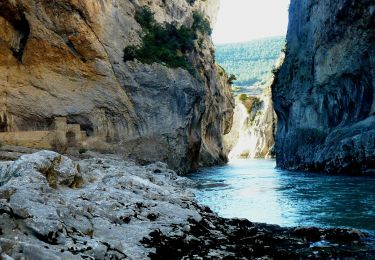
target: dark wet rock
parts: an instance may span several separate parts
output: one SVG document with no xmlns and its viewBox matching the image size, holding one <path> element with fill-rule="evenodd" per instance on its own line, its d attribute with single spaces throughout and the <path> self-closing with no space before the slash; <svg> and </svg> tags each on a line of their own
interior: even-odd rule
<svg viewBox="0 0 375 260">
<path fill-rule="evenodd" d="M 43 151 L 30 155 L 25 155 L 13 162 L 0 162 L 0 259 L 148 259 L 249 259 L 253 258 L 294 259 L 341 257 L 375 257 L 374 247 L 367 246 L 365 234 L 358 231 L 341 229 L 295 228 L 284 228 L 274 225 L 253 223 L 245 219 L 228 219 L 220 218 L 207 207 L 198 205 L 193 198 L 192 182 L 170 170 L 163 163 L 141 166 L 125 161 L 113 155 L 101 155 L 101 157 L 75 161 L 54 152 Z M 81 181 L 80 185 L 72 185 L 79 177 Z"/>
<path fill-rule="evenodd" d="M 321 229 L 313 227 L 287 228 L 283 228 L 276 225 L 272 225 L 253 223 L 244 219 L 227 219 L 221 218 L 214 214 L 204 212 L 204 208 L 197 207 L 203 217 L 201 221 L 197 221 L 190 219 L 189 230 L 185 230 L 180 236 L 171 236 L 168 234 L 163 234 L 160 230 L 156 230 L 150 233 L 149 236 L 141 241 L 145 246 L 149 247 L 156 248 L 156 252 L 148 254 L 151 259 L 250 259 L 258 258 L 263 259 L 293 259 L 356 258 L 368 258 L 375 257 L 375 249 L 368 246 L 361 240 L 365 235 L 358 231 L 347 229 Z"/>
</svg>

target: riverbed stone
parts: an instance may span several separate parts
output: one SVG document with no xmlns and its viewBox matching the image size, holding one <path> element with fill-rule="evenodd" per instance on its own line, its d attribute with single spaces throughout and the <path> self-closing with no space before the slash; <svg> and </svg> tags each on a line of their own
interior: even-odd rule
<svg viewBox="0 0 375 260">
<path fill-rule="evenodd" d="M 235 259 L 262 258 L 305 258 L 311 255 L 316 258 L 323 257 L 351 256 L 370 257 L 375 256 L 374 248 L 366 244 L 363 239 L 366 234 L 347 229 L 285 228 L 274 225 L 253 223 L 245 219 L 228 219 L 220 218 L 207 207 L 198 205 L 193 198 L 193 182 L 176 174 L 160 163 L 143 166 L 127 161 L 116 155 L 103 155 L 77 160 L 49 151 L 43 151 L 28 155 L 21 156 L 17 161 L 1 163 L 0 208 L 0 254 L 3 259 L 84 259 L 90 258 L 103 259 L 206 259 L 229 258 Z M 56 177 L 55 185 L 51 186 L 46 169 L 53 171 Z M 81 185 L 72 187 L 71 183 L 79 176 L 82 180 Z"/>
</svg>

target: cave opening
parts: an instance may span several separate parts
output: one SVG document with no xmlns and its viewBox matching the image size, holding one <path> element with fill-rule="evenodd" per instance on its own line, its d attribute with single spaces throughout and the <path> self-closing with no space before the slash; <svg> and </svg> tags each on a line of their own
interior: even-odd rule
<svg viewBox="0 0 375 260">
<path fill-rule="evenodd" d="M 9 3 L 5 2 L 6 3 L 0 3 L 0 24 L 3 29 L 0 33 L 0 40 L 6 44 L 8 48 L 12 51 L 13 55 L 21 64 L 24 52 L 30 32 L 30 26 L 24 13 L 22 10 L 15 9 L 7 5 Z"/>
<path fill-rule="evenodd" d="M 225 69 L 229 76 L 232 92 L 235 97 L 234 121 L 231 132 L 224 136 L 224 141 L 229 154 L 229 160 L 239 159 L 274 158 L 274 143 L 277 119 L 273 107 L 271 97 L 271 86 L 276 69 L 281 63 L 286 47 L 286 35 L 288 23 L 288 11 L 290 0 L 258 0 L 254 1 L 242 0 L 220 0 L 220 9 L 217 17 L 212 36 L 215 47 L 215 55 L 217 63 Z"/>
</svg>

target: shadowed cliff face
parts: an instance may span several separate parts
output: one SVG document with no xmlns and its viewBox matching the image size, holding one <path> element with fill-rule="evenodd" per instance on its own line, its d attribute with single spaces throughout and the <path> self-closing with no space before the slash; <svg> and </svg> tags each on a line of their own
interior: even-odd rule
<svg viewBox="0 0 375 260">
<path fill-rule="evenodd" d="M 273 99 L 276 112 L 278 116 L 278 128 L 276 144 L 277 160 L 278 166 L 283 168 L 348 173 L 374 172 L 375 164 L 375 51 L 375 6 L 372 0 L 356 1 L 345 0 L 331 1 L 327 0 L 317 1 L 302 1 L 292 0 L 290 8 L 290 21 L 287 39 L 287 48 L 285 62 L 277 73 L 273 88 Z"/>
<path fill-rule="evenodd" d="M 3 0 L 0 4 L 0 122 L 2 131 L 21 131 L 48 129 L 56 116 L 66 116 L 69 123 L 79 123 L 89 136 L 88 143 L 89 147 L 120 152 L 129 157 L 142 162 L 161 161 L 167 162 L 169 166 L 181 172 L 185 172 L 199 166 L 216 164 L 225 162 L 227 153 L 222 146 L 222 135 L 230 129 L 233 105 L 226 76 L 214 62 L 211 39 L 208 35 L 201 35 L 200 44 L 188 55 L 194 65 L 200 68 L 199 75 L 194 77 L 188 72 L 180 68 L 172 69 L 160 64 L 143 64 L 137 61 L 123 62 L 123 50 L 126 46 L 140 44 L 143 30 L 134 18 L 136 7 L 149 5 L 158 23 L 173 22 L 178 26 L 182 25 L 191 26 L 193 19 L 193 11 L 198 10 L 209 20 L 214 22 L 218 4 L 217 0 L 203 1 L 196 1 L 192 4 L 185 0 L 173 1 L 82 1 L 78 0 L 46 1 L 23 0 L 19 1 Z"/>
</svg>

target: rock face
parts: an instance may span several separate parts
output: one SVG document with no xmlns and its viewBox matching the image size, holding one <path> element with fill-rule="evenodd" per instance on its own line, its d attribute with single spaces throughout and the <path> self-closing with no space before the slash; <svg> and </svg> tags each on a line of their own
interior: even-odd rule
<svg viewBox="0 0 375 260">
<path fill-rule="evenodd" d="M 169 0 L 159 1 L 86 1 L 80 0 L 44 1 L 24 0 L 18 1 L 4 0 L 0 5 L 0 131 L 37 131 L 49 129 L 55 117 L 65 116 L 70 124 L 79 124 L 89 137 L 86 145 L 92 148 L 114 150 L 140 161 L 165 161 L 171 167 L 182 173 L 200 166 L 225 162 L 227 153 L 222 146 L 222 135 L 230 129 L 233 104 L 225 74 L 214 62 L 212 44 L 209 35 L 201 36 L 200 43 L 189 56 L 193 63 L 201 68 L 199 75 L 195 77 L 185 70 L 179 68 L 172 69 L 160 64 L 143 64 L 137 61 L 123 62 L 123 49 L 129 45 L 140 44 L 143 31 L 135 19 L 135 9 L 148 4 L 158 23 L 173 22 L 178 26 L 182 25 L 191 26 L 193 11 L 197 10 L 205 15 L 209 21 L 214 22 L 218 4 L 217 0 L 201 1 Z"/>
<path fill-rule="evenodd" d="M 360 1 L 340 0 L 336 1 L 324 0 L 320 1 L 298 0 L 292 0 L 290 7 L 290 19 L 288 31 L 285 62 L 277 73 L 273 88 L 273 100 L 278 119 L 276 144 L 277 164 L 281 168 L 323 171 L 335 173 L 373 173 L 375 168 L 375 29 L 375 6 L 373 1 L 369 0 Z"/>
<path fill-rule="evenodd" d="M 23 155 L 17 161 L 0 162 L 0 258 L 5 259 L 181 259 L 215 259 L 228 257 L 235 259 L 249 258 L 304 259 L 339 258 L 348 257 L 371 258 L 375 256 L 373 245 L 366 245 L 364 240 L 365 234 L 355 230 L 337 229 L 324 230 L 316 228 L 283 228 L 271 225 L 252 223 L 248 220 L 228 219 L 220 218 L 209 209 L 196 204 L 193 198 L 191 181 L 178 175 L 161 163 L 140 166 L 122 160 L 116 155 L 102 155 L 74 161 L 57 153 L 48 151 L 41 151 L 36 153 Z"/>
<path fill-rule="evenodd" d="M 236 98 L 236 104 L 234 112 L 232 128 L 230 132 L 224 138 L 227 149 L 230 150 L 229 159 L 243 159 L 266 158 L 274 158 L 274 146 L 275 142 L 274 140 L 277 120 L 273 108 L 270 94 L 266 93 L 260 96 L 247 96 L 245 100 L 242 101 L 238 98 Z"/>
</svg>

